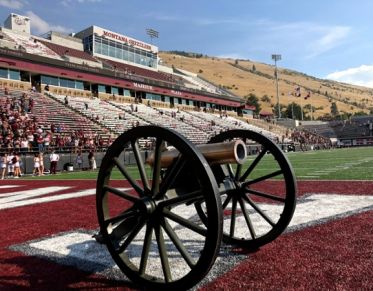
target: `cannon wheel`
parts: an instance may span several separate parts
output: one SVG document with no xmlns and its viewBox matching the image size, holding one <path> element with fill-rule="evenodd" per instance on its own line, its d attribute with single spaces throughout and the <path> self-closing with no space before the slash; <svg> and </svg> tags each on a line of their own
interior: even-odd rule
<svg viewBox="0 0 373 291">
<path fill-rule="evenodd" d="M 276 144 L 263 135 L 253 131 L 236 129 L 224 132 L 212 138 L 209 143 L 223 142 L 238 139 L 244 140 L 250 150 L 247 162 L 242 165 L 221 165 L 229 175 L 230 189 L 221 191 L 221 195 L 223 214 L 223 242 L 253 249 L 258 248 L 274 240 L 285 230 L 292 218 L 295 209 L 297 188 L 296 181 L 292 168 L 287 158 Z M 199 216 L 204 217 L 204 203 L 195 203 Z M 254 148 L 258 152 L 253 152 Z"/>
<path fill-rule="evenodd" d="M 222 212 L 219 191 L 213 174 L 205 159 L 188 140 L 174 131 L 156 126 L 141 126 L 130 130 L 119 136 L 109 148 L 102 162 L 97 181 L 96 203 L 98 219 L 103 240 L 115 262 L 128 278 L 142 287 L 159 290 L 190 288 L 199 282 L 209 271 L 216 259 L 222 238 Z M 164 168 L 161 163 L 161 153 L 166 144 L 178 150 L 179 154 L 168 168 Z M 205 201 L 207 212 L 203 223 L 193 204 L 201 200 Z M 151 141 L 154 148 L 144 157 L 144 152 L 139 149 L 144 140 Z M 153 155 L 154 163 L 146 162 L 146 157 Z M 128 166 L 128 156 L 133 160 L 133 164 Z M 187 180 L 183 175 L 188 172 Z M 133 153 L 130 157 L 127 152 Z"/>
</svg>

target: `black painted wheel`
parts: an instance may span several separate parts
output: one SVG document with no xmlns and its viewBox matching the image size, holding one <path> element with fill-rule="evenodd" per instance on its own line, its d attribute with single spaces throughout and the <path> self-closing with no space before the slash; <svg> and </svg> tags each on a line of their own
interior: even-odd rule
<svg viewBox="0 0 373 291">
<path fill-rule="evenodd" d="M 113 259 L 128 278 L 143 287 L 151 289 L 183 289 L 192 287 L 206 275 L 212 266 L 218 253 L 222 237 L 222 211 L 219 193 L 213 173 L 204 158 L 189 141 L 174 131 L 156 126 L 142 126 L 130 130 L 119 136 L 108 150 L 102 162 L 97 182 L 97 193 L 96 198 L 98 218 L 103 239 Z M 176 157 L 166 166 L 161 158 L 166 145 L 177 151 Z M 197 201 L 203 201 L 207 214 L 203 223 L 194 206 Z M 146 152 L 140 149 L 145 140 L 153 145 L 153 150 Z"/>
<path fill-rule="evenodd" d="M 297 188 L 296 181 L 292 168 L 287 158 L 278 146 L 265 136 L 249 130 L 232 130 L 222 133 L 212 138 L 210 143 L 223 142 L 240 139 L 246 143 L 248 155 L 247 162 L 242 165 L 230 164 L 220 166 L 226 176 L 218 181 L 220 187 L 223 213 L 223 241 L 227 243 L 254 249 L 258 248 L 274 240 L 286 229 L 292 218 L 295 209 Z M 205 208 L 204 203 L 195 203 L 200 216 L 204 218 Z M 216 168 L 211 168 L 216 173 Z"/>
</svg>

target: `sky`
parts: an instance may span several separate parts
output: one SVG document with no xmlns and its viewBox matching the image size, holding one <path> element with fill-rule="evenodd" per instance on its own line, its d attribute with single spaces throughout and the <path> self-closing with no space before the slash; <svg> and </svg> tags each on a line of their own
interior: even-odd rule
<svg viewBox="0 0 373 291">
<path fill-rule="evenodd" d="M 159 32 L 159 38 L 151 40 L 162 51 L 176 50 L 199 53 L 210 56 L 250 60 L 273 65 L 272 54 L 280 54 L 282 59 L 276 63 L 279 67 L 298 71 L 318 78 L 334 80 L 373 88 L 373 0 L 314 0 L 310 1 L 298 0 L 198 0 L 179 1 L 159 0 L 0 0 L 0 20 L 1 26 L 11 12 L 30 17 L 32 34 L 40 35 L 52 30 L 68 33 L 81 31 L 93 24 L 142 41 L 152 43 L 145 31 L 148 27 Z"/>
</svg>

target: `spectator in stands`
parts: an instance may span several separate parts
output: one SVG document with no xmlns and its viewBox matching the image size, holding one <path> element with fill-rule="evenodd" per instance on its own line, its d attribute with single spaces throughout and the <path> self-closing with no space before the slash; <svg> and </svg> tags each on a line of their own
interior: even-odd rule
<svg viewBox="0 0 373 291">
<path fill-rule="evenodd" d="M 44 89 L 45 91 L 49 91 L 49 85 L 47 84 Z"/>
<path fill-rule="evenodd" d="M 44 139 L 42 135 L 43 134 L 38 134 L 37 139 L 38 150 L 39 152 L 43 152 L 44 150 Z"/>
<path fill-rule="evenodd" d="M 23 153 L 27 152 L 29 147 L 29 143 L 24 135 L 21 140 L 21 152 L 23 152 Z"/>
<path fill-rule="evenodd" d="M 52 151 L 51 155 L 50 156 L 50 173 L 52 174 L 56 174 L 57 167 L 57 163 L 58 163 L 60 157 L 59 156 L 55 151 Z"/>
<path fill-rule="evenodd" d="M 31 113 L 33 110 L 34 104 L 34 100 L 31 96 L 29 99 L 28 112 L 29 113 Z"/>
<path fill-rule="evenodd" d="M 52 138 L 51 134 L 50 132 L 46 132 L 46 133 L 43 140 L 44 144 L 44 148 L 47 152 L 49 150 L 50 142 Z"/>
<path fill-rule="evenodd" d="M 69 103 L 68 96 L 66 95 L 64 99 L 64 104 L 67 106 Z"/>
<path fill-rule="evenodd" d="M 79 139 L 78 137 L 74 137 L 73 140 L 74 152 L 78 152 L 79 146 Z"/>
<path fill-rule="evenodd" d="M 5 177 L 6 170 L 7 164 L 7 154 L 2 153 L 0 156 L 0 162 L 1 176 L 2 181 Z"/>
<path fill-rule="evenodd" d="M 29 130 L 27 134 L 27 138 L 29 149 L 29 151 L 33 151 L 32 150 L 35 145 L 34 140 L 34 136 L 30 130 Z"/>
</svg>

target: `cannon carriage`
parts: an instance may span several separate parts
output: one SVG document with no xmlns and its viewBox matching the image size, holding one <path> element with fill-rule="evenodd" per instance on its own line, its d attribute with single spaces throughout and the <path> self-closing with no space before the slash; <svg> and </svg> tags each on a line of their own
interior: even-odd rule
<svg viewBox="0 0 373 291">
<path fill-rule="evenodd" d="M 247 248 L 256 249 L 274 240 L 285 230 L 291 219 L 295 208 L 296 194 L 296 182 L 292 168 L 286 157 L 275 143 L 261 134 L 246 130 L 230 130 L 213 137 L 208 144 L 196 146 L 184 137 L 173 130 L 155 126 L 144 126 L 131 129 L 119 136 L 108 150 L 102 162 L 98 177 L 96 199 L 98 220 L 104 241 L 112 257 L 118 266 L 129 279 L 146 288 L 153 289 L 184 289 L 192 287 L 205 277 L 215 262 L 222 242 Z M 150 154 L 145 157 L 140 145 L 144 139 L 153 141 L 154 146 Z M 131 149 L 135 158 L 135 163 L 129 166 L 125 161 L 123 153 Z"/>
</svg>

